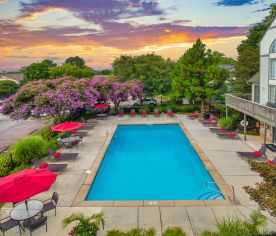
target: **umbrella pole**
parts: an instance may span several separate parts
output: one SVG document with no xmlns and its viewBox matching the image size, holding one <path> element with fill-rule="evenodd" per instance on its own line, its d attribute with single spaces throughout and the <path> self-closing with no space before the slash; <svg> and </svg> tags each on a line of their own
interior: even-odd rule
<svg viewBox="0 0 276 236">
<path fill-rule="evenodd" d="M 26 209 L 28 210 L 28 200 L 25 200 Z"/>
</svg>

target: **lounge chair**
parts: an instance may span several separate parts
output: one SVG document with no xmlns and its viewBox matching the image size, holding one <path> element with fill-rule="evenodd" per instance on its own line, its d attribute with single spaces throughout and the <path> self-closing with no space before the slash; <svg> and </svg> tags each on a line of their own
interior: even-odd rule
<svg viewBox="0 0 276 236">
<path fill-rule="evenodd" d="M 48 152 L 49 156 L 53 158 L 55 160 L 70 161 L 72 161 L 76 159 L 78 155 L 78 153 L 66 153 L 56 152 L 51 149 L 49 149 Z"/>
<path fill-rule="evenodd" d="M 199 111 L 195 111 L 195 112 L 188 116 L 188 118 L 193 119 L 195 119 L 201 117 L 201 113 L 200 115 Z"/>
<path fill-rule="evenodd" d="M 155 107 L 153 114 L 155 116 L 160 116 L 160 113 L 158 109 L 156 108 Z"/>
<path fill-rule="evenodd" d="M 198 119 L 199 122 L 203 124 L 211 124 L 211 122 L 215 119 L 211 118 L 207 118 L 209 119 Z"/>
<path fill-rule="evenodd" d="M 174 115 L 173 111 L 169 108 L 169 110 L 168 108 L 166 114 L 171 117 L 175 116 Z"/>
<path fill-rule="evenodd" d="M 88 132 L 83 130 L 82 131 L 78 131 L 70 134 L 73 134 L 70 136 L 76 136 L 82 138 L 88 136 Z"/>
<path fill-rule="evenodd" d="M 268 165 L 276 167 L 276 157 L 272 160 L 268 160 L 267 163 Z"/>
<path fill-rule="evenodd" d="M 239 129 L 236 129 L 235 132 L 228 132 L 220 133 L 216 133 L 220 138 L 229 139 L 239 139 L 238 133 L 239 135 Z"/>
<path fill-rule="evenodd" d="M 214 133 L 219 133 L 230 132 L 227 130 L 231 127 L 228 125 L 225 127 L 210 127 L 209 130 Z"/>
<path fill-rule="evenodd" d="M 124 114 L 124 109 L 120 109 L 118 113 L 119 116 L 123 116 Z"/>
<path fill-rule="evenodd" d="M 236 152 L 238 156 L 246 158 L 259 158 L 263 156 L 265 156 L 266 150 L 267 150 L 266 146 L 262 145 L 260 149 L 258 151 L 250 152 Z"/>
<path fill-rule="evenodd" d="M 37 168 L 42 169 L 46 168 L 54 172 L 56 171 L 60 171 L 66 168 L 67 167 L 67 163 L 50 163 L 44 162 L 44 163 L 39 159 L 35 158 L 37 159 L 33 159 L 32 162 L 36 169 Z"/>
<path fill-rule="evenodd" d="M 56 209 L 59 197 L 58 193 L 56 192 L 54 192 L 51 198 L 44 201 L 44 205 L 42 211 L 42 213 L 44 213 L 51 210 L 55 210 L 55 217 L 56 215 Z"/>
<path fill-rule="evenodd" d="M 201 123 L 205 126 L 217 126 L 217 121 L 212 119 L 211 122 L 209 119 L 207 122 L 203 122 Z"/>
<path fill-rule="evenodd" d="M 20 235 L 21 233 L 21 229 L 20 222 L 18 221 L 13 220 L 9 217 L 7 217 L 0 220 L 0 232 L 3 232 L 3 236 L 5 236 L 5 232 L 17 226 L 19 227 Z"/>
<path fill-rule="evenodd" d="M 130 114 L 131 116 L 135 116 L 136 114 L 136 113 L 135 109 L 131 109 Z"/>
<path fill-rule="evenodd" d="M 141 116 L 145 117 L 145 115 L 146 117 L 148 113 L 147 113 L 146 109 L 143 109 L 142 113 L 141 111 Z"/>
</svg>

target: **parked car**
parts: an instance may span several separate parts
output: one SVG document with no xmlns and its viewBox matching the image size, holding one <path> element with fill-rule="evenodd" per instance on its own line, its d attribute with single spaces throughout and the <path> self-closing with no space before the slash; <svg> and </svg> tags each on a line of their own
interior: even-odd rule
<svg viewBox="0 0 276 236">
<path fill-rule="evenodd" d="M 157 105 L 157 100 L 152 98 L 145 98 L 142 103 L 142 105 Z M 133 100 L 133 106 L 139 106 L 141 105 L 139 100 L 135 100 L 134 102 Z"/>
</svg>

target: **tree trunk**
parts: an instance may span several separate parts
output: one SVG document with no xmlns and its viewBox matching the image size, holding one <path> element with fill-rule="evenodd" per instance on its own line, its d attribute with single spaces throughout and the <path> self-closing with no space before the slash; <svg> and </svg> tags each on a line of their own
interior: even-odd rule
<svg viewBox="0 0 276 236">
<path fill-rule="evenodd" d="M 202 99 L 201 102 L 201 112 L 202 114 L 205 113 L 205 99 Z"/>
</svg>

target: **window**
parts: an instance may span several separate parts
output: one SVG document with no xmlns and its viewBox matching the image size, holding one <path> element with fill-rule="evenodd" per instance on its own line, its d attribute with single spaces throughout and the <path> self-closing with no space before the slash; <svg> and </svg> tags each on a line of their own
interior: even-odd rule
<svg viewBox="0 0 276 236">
<path fill-rule="evenodd" d="M 272 44 L 270 49 L 270 53 L 276 53 L 276 40 L 274 40 Z"/>
<path fill-rule="evenodd" d="M 260 101 L 260 85 L 256 84 L 254 86 L 254 102 L 259 103 Z"/>
<path fill-rule="evenodd" d="M 276 104 L 276 85 L 269 85 L 269 102 L 275 104 Z"/>
<path fill-rule="evenodd" d="M 270 62 L 270 79 L 275 80 L 276 78 L 276 59 L 271 59 Z"/>
</svg>

